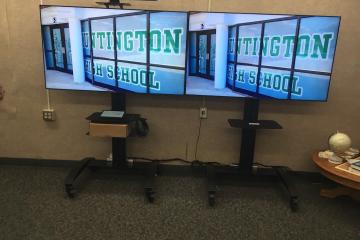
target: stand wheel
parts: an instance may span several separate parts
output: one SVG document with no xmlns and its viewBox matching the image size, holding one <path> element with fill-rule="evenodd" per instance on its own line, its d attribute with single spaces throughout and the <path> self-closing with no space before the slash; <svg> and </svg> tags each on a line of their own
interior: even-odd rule
<svg viewBox="0 0 360 240">
<path fill-rule="evenodd" d="M 290 207 L 292 211 L 292 212 L 296 212 L 298 209 L 298 199 L 296 197 L 292 197 L 291 199 L 290 197 L 290 201 L 289 204 L 290 202 Z"/>
<path fill-rule="evenodd" d="M 146 189 L 145 191 L 146 197 L 149 203 L 153 203 L 155 198 L 154 199 L 155 192 L 151 189 Z"/>
<path fill-rule="evenodd" d="M 70 187 L 67 186 L 66 188 L 66 192 L 69 198 L 74 198 L 75 196 L 76 190 L 71 186 L 72 187 L 68 186 Z"/>
<path fill-rule="evenodd" d="M 208 200 L 209 206 L 213 207 L 215 204 L 215 193 L 209 193 L 208 196 Z"/>
<path fill-rule="evenodd" d="M 155 175 L 156 176 L 160 176 L 161 174 L 160 168 L 158 163 L 156 166 Z"/>
</svg>

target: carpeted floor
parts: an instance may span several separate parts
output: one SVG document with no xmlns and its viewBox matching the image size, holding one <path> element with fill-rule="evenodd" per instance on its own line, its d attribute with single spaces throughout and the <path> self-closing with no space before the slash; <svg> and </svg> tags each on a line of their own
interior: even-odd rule
<svg viewBox="0 0 360 240">
<path fill-rule="evenodd" d="M 352 240 L 360 239 L 360 208 L 359 203 L 346 198 L 332 200 L 319 197 L 320 185 L 301 178 L 296 180 L 301 199 L 299 212 L 292 214 L 277 187 L 222 186 L 217 196 L 217 204 L 215 208 L 208 208 L 204 179 L 199 177 L 181 176 L 162 176 L 157 178 L 157 192 L 155 204 L 148 204 L 144 197 L 141 182 L 134 177 L 98 176 L 92 179 L 75 199 L 67 199 L 63 189 L 63 181 L 69 169 L 62 167 L 52 167 L 8 166 L 0 165 L 0 239 L 32 239 L 36 240 L 69 239 L 102 239 L 147 240 L 178 239 L 195 240 L 208 239 L 246 239 L 277 239 L 304 239 L 329 240 L 333 239 Z"/>
</svg>

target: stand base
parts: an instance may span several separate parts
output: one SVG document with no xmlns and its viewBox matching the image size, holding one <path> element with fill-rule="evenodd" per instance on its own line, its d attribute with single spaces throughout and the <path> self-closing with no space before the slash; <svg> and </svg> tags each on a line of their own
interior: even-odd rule
<svg viewBox="0 0 360 240">
<path fill-rule="evenodd" d="M 107 161 L 97 160 L 93 158 L 85 158 L 78 163 L 75 167 L 71 169 L 65 180 L 65 190 L 69 198 L 74 198 L 79 189 L 82 182 L 81 179 L 85 177 L 86 172 L 91 172 L 99 170 L 105 170 L 115 172 L 115 174 L 127 174 L 131 173 L 143 175 L 144 177 L 144 189 L 147 200 L 151 203 L 155 201 L 154 194 L 155 196 L 154 186 L 155 178 L 157 170 L 157 164 L 152 162 L 144 164 L 144 168 L 140 169 L 135 166 L 132 168 L 125 166 L 116 167 L 109 166 Z"/>
<path fill-rule="evenodd" d="M 235 178 L 239 181 L 236 182 L 251 183 L 258 182 L 260 183 L 269 182 L 269 180 L 277 180 L 282 186 L 286 195 L 287 201 L 288 199 L 290 209 L 295 213 L 298 209 L 298 195 L 295 187 L 289 174 L 289 168 L 280 166 L 275 166 L 267 168 L 257 168 L 256 172 L 251 174 L 244 174 L 240 172 L 238 167 L 219 167 L 211 165 L 208 165 L 206 171 L 207 169 L 207 182 L 208 200 L 209 206 L 215 206 L 215 197 L 218 186 L 220 179 Z"/>
</svg>

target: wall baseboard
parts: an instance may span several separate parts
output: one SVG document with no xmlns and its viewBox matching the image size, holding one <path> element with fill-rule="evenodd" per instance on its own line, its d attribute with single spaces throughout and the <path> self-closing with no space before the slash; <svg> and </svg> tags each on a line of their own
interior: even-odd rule
<svg viewBox="0 0 360 240">
<path fill-rule="evenodd" d="M 71 167 L 79 161 L 75 160 L 65 160 L 45 159 L 25 158 L 18 158 L 0 157 L 0 166 L 2 165 L 23 166 L 27 166 L 48 167 Z"/>
</svg>

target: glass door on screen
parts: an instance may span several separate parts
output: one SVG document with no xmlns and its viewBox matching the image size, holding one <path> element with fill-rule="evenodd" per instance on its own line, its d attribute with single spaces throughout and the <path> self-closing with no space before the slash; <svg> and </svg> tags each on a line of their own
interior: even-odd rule
<svg viewBox="0 0 360 240">
<path fill-rule="evenodd" d="M 54 61 L 54 68 L 59 71 L 71 73 L 72 71 L 71 48 L 70 44 L 70 40 L 69 29 L 68 24 L 59 24 L 51 26 L 52 43 L 53 47 Z"/>
<path fill-rule="evenodd" d="M 209 31 L 204 31 L 198 32 L 198 44 L 197 42 L 198 48 L 198 70 L 197 75 L 212 80 L 214 79 L 215 67 L 215 61 L 216 37 L 215 30 L 207 30 Z"/>
</svg>

